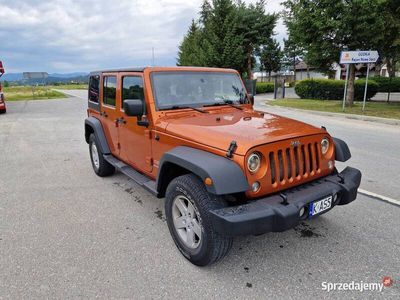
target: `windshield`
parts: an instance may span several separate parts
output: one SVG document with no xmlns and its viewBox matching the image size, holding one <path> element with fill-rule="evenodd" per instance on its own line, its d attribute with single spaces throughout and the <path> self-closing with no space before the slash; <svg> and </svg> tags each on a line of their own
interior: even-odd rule
<svg viewBox="0 0 400 300">
<path fill-rule="evenodd" d="M 231 104 L 238 104 L 245 103 L 246 99 L 246 95 L 244 87 L 240 78 L 237 74 L 233 73 L 213 72 L 191 72 L 183 71 L 181 72 L 156 72 L 152 74 L 152 80 L 154 95 L 158 109 L 169 109 L 183 107 L 198 107 L 210 105 Z"/>
</svg>

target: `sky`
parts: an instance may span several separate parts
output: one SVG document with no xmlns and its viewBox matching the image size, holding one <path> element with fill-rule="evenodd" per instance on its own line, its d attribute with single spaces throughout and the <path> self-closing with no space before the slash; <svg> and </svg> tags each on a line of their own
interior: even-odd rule
<svg viewBox="0 0 400 300">
<path fill-rule="evenodd" d="M 89 72 L 93 70 L 114 67 L 146 66 L 152 64 L 152 50 L 154 46 L 155 65 L 164 66 L 175 65 L 178 47 L 192 20 L 197 18 L 202 0 L 119 0 L 115 1 L 95 0 L 0 0 L 0 59 L 4 63 L 7 73 L 15 73 L 27 71 L 45 71 L 51 73 Z M 266 7 L 267 12 L 280 12 L 280 0 L 268 0 Z M 287 35 L 284 25 L 280 21 L 275 29 L 276 38 L 279 42 Z M 257 0 L 246 0 L 248 4 Z"/>
</svg>

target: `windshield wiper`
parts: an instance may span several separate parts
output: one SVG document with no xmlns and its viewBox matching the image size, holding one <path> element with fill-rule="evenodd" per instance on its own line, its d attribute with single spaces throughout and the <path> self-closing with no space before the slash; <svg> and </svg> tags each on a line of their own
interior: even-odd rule
<svg viewBox="0 0 400 300">
<path fill-rule="evenodd" d="M 224 102 L 216 102 L 212 104 L 203 105 L 205 106 L 203 107 L 212 106 L 219 106 L 226 105 L 230 106 L 239 110 L 243 110 L 243 108 L 234 104 L 232 100 L 229 100 L 225 99 L 225 100 L 222 101 Z"/>
<path fill-rule="evenodd" d="M 190 109 L 203 113 L 208 113 L 208 112 L 198 108 L 187 106 L 183 106 L 175 105 L 170 108 L 171 109 Z"/>
</svg>

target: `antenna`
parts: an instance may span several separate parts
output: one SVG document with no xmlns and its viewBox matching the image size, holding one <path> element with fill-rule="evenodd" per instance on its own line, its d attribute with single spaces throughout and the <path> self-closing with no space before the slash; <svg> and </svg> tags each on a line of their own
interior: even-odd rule
<svg viewBox="0 0 400 300">
<path fill-rule="evenodd" d="M 152 47 L 152 66 L 155 66 L 155 49 L 156 48 Z"/>
</svg>

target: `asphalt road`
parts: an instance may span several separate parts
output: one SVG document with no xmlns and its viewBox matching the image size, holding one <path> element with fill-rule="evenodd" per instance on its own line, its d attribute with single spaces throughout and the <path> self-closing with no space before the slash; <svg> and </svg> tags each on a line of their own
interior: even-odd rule
<svg viewBox="0 0 400 300">
<path fill-rule="evenodd" d="M 8 113 L 0 116 L 0 298 L 9 299 L 80 298 L 181 299 L 293 299 L 316 298 L 398 299 L 400 292 L 400 232 L 400 207 L 360 195 L 351 205 L 336 208 L 329 213 L 285 232 L 237 238 L 229 255 L 218 264 L 204 268 L 194 267 L 182 257 L 170 237 L 163 213 L 163 200 L 157 199 L 120 173 L 108 178 L 98 178 L 91 169 L 87 146 L 83 137 L 83 121 L 85 117 L 86 102 L 80 98 L 70 98 L 62 100 L 8 102 Z M 399 129 L 365 122 L 299 115 L 298 118 L 310 118 L 315 125 L 325 124 L 330 131 L 348 141 L 353 153 L 351 165 L 362 168 L 364 174 L 363 186 L 367 189 L 394 197 L 400 196 L 395 182 L 399 177 L 395 170 L 399 168 Z M 394 285 L 378 292 L 322 291 L 322 282 L 340 283 L 353 282 L 381 282 L 384 276 L 390 276 L 395 280 Z M 78 95 L 86 94 L 81 90 Z"/>
</svg>

